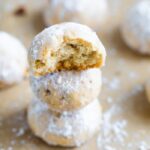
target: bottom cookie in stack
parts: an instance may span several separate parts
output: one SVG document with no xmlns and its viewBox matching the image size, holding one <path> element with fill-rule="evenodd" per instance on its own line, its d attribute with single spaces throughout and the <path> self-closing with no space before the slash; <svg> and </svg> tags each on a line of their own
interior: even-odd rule
<svg viewBox="0 0 150 150">
<path fill-rule="evenodd" d="M 30 126 L 32 130 L 35 134 L 36 135 L 41 138 L 49 144 L 51 145 L 68 146 L 70 147 L 79 146 L 88 140 L 100 130 L 101 118 L 101 108 L 98 100 L 97 99 L 93 101 L 82 109 L 75 111 L 65 112 L 67 111 L 60 113 L 51 111 L 46 103 L 42 101 L 37 98 L 34 98 L 34 99 L 30 105 L 28 111 L 28 121 Z"/>
</svg>

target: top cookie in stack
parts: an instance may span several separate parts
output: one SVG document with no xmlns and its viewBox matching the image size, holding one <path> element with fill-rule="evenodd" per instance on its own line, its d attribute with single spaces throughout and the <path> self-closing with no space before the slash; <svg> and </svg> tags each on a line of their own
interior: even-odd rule
<svg viewBox="0 0 150 150">
<path fill-rule="evenodd" d="M 62 24 L 55 25 L 46 29 L 36 36 L 33 41 L 29 53 L 29 60 L 31 73 L 35 76 L 41 76 L 46 75 L 50 73 L 64 70 L 67 71 L 71 70 L 75 70 L 79 71 L 84 70 L 91 68 L 98 68 L 103 66 L 105 61 L 106 54 L 105 49 L 95 33 L 88 27 L 87 26 L 75 23 L 60 23 Z"/>
</svg>

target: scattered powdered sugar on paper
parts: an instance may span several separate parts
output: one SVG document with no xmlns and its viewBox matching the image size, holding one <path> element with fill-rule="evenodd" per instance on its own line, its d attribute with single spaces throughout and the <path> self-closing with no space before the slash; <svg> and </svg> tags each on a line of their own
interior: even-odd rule
<svg viewBox="0 0 150 150">
<path fill-rule="evenodd" d="M 120 80 L 118 78 L 114 78 L 109 82 L 108 87 L 113 90 L 117 90 L 120 86 Z"/>
<path fill-rule="evenodd" d="M 112 103 L 113 102 L 113 98 L 112 97 L 108 97 L 107 100 L 108 103 Z"/>
<path fill-rule="evenodd" d="M 120 79 L 116 77 L 112 78 L 111 80 L 104 77 L 102 79 L 102 84 L 103 82 L 104 86 L 105 84 L 109 91 L 110 90 L 118 90 L 120 87 L 120 83 L 121 85 L 120 80 Z"/>
<path fill-rule="evenodd" d="M 124 103 L 126 104 L 127 101 L 131 99 L 139 93 L 143 91 L 143 85 L 139 83 L 136 83 L 128 92 L 122 93 L 122 95 L 117 98 L 114 99 L 114 97 L 109 95 L 106 99 L 106 101 L 109 105 L 106 107 L 110 107 L 106 109 L 103 114 L 103 119 L 101 131 L 98 137 L 97 142 L 98 148 L 104 150 L 119 150 L 116 148 L 120 147 L 120 149 L 139 150 L 148 150 L 149 146 L 149 144 L 145 141 L 146 142 L 139 141 L 140 137 L 144 131 L 141 130 L 136 133 L 129 133 L 128 129 L 131 124 L 130 120 L 123 115 L 127 110 L 125 106 L 124 107 Z M 121 86 L 121 80 L 119 77 L 115 76 L 114 77 L 110 79 L 105 76 L 102 81 L 108 91 L 114 92 L 120 90 Z M 129 71 L 127 75 L 127 78 L 131 80 L 132 79 L 138 78 L 138 74 L 134 71 Z M 136 138 L 138 139 L 138 144 L 134 144 L 135 138 L 136 136 L 140 136 Z M 129 138 L 133 139 L 133 141 L 128 141 Z"/>
<path fill-rule="evenodd" d="M 120 87 L 120 79 L 116 77 L 112 78 L 111 80 L 106 78 L 107 77 L 103 77 L 102 80 L 103 84 L 105 84 L 109 90 L 118 90 Z"/>
<path fill-rule="evenodd" d="M 23 128 L 21 128 L 17 131 L 16 136 L 18 137 L 23 136 L 25 132 L 25 129 Z"/>
<path fill-rule="evenodd" d="M 136 84 L 131 90 L 130 92 L 126 94 L 127 95 L 122 97 L 121 96 L 120 101 L 123 100 L 121 101 L 126 100 L 131 97 L 137 94 L 142 91 L 143 91 L 143 85 L 139 84 Z"/>
<path fill-rule="evenodd" d="M 128 123 L 127 120 L 123 119 L 121 119 L 113 120 L 113 117 L 119 113 L 121 113 L 122 109 L 116 105 L 114 104 L 112 107 L 105 112 L 104 111 L 103 118 L 101 133 L 98 138 L 97 143 L 98 141 L 98 146 L 104 150 L 114 150 L 116 149 L 111 146 L 111 143 L 118 142 L 123 145 L 124 143 L 125 138 L 129 137 L 128 136 L 128 134 L 126 130 L 125 129 Z"/>
<path fill-rule="evenodd" d="M 148 150 L 150 149 L 149 140 L 149 133 L 147 133 L 145 129 L 141 128 L 138 130 L 134 132 L 129 133 L 129 127 L 132 126 L 132 121 L 128 119 L 127 115 L 123 115 L 129 112 L 125 112 L 128 110 L 126 104 L 129 103 L 128 100 L 132 100 L 132 96 L 133 97 L 137 96 L 141 91 L 142 93 L 144 88 L 142 84 L 138 83 L 135 83 L 131 90 L 123 94 L 117 98 L 115 100 L 113 97 L 109 96 L 106 98 L 106 102 L 109 104 L 109 108 L 106 109 L 103 114 L 102 128 L 97 140 L 97 144 L 99 149 L 106 150 L 118 150 L 118 146 L 120 149 L 139 150 Z M 103 77 L 103 81 L 108 87 L 109 81 L 109 79 L 105 77 L 104 79 Z M 133 105 L 131 108 L 132 110 L 132 107 L 135 107 L 135 103 L 130 103 L 130 106 Z M 138 77 L 135 72 L 134 72 L 131 78 L 134 76 Z M 145 139 L 141 139 L 144 135 Z M 113 89 L 109 89 L 107 90 L 111 90 Z M 127 77 L 130 78 L 130 76 Z M 130 139 L 130 141 L 127 140 Z"/>
<path fill-rule="evenodd" d="M 133 71 L 128 73 L 128 77 L 131 79 L 134 79 L 138 77 L 138 74 L 135 72 Z"/>
<path fill-rule="evenodd" d="M 35 139 L 35 136 L 30 132 L 29 127 L 27 123 L 26 117 L 26 113 L 24 112 L 20 112 L 20 113 L 13 115 L 10 118 L 0 117 L 1 126 L 0 127 L 0 150 L 12 150 L 21 149 L 23 147 L 25 149 L 29 149 L 25 147 L 27 143 L 30 144 L 30 143 L 34 144 L 34 140 L 30 140 L 32 139 Z M 6 138 L 5 136 L 6 134 Z"/>
</svg>

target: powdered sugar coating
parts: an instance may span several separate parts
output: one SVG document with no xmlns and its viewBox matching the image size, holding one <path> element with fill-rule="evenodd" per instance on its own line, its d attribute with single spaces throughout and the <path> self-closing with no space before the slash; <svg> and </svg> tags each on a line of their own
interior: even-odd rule
<svg viewBox="0 0 150 150">
<path fill-rule="evenodd" d="M 148 0 L 142 0 L 144 1 L 140 1 L 132 7 L 125 18 L 125 19 L 121 28 L 121 32 L 124 39 L 127 44 L 128 45 L 132 48 L 140 52 L 141 53 L 146 54 L 150 54 L 150 1 Z"/>
<path fill-rule="evenodd" d="M 30 126 L 36 135 L 41 138 L 49 144 L 53 145 L 68 146 L 79 146 L 90 138 L 99 130 L 101 122 L 101 111 L 100 106 L 98 100 L 95 100 L 91 103 L 82 109 L 77 111 L 69 112 L 63 111 L 65 112 L 59 113 L 58 113 L 50 111 L 47 104 L 36 98 L 35 98 L 30 106 L 28 110 L 28 121 Z"/>
<path fill-rule="evenodd" d="M 87 26 L 76 23 L 73 23 L 69 22 L 67 23 L 63 23 L 51 26 L 52 27 L 47 28 L 37 35 L 33 40 L 28 55 L 30 66 L 31 73 L 35 73 L 35 69 L 34 71 L 35 65 L 35 61 L 38 60 L 47 60 L 48 69 L 54 67 L 50 62 L 48 65 L 48 60 L 50 60 L 52 59 L 50 53 L 53 49 L 53 51 L 58 51 L 62 45 L 63 41 L 64 43 L 64 38 L 73 39 L 80 39 L 89 43 L 92 45 L 93 50 L 97 51 L 98 53 L 102 55 L 102 65 L 104 65 L 105 61 L 106 54 L 105 49 L 103 45 L 99 39 L 95 32 L 94 32 L 88 27 Z M 45 46 L 48 51 L 49 52 L 44 53 L 44 55 L 43 57 L 43 53 Z"/>
<path fill-rule="evenodd" d="M 108 14 L 108 10 L 107 1 L 105 0 L 65 0 L 50 0 L 48 6 L 46 7 L 48 8 L 44 10 L 44 19 L 47 26 L 52 25 L 58 23 L 69 21 L 76 22 L 80 23 L 85 24 L 95 29 L 100 29 L 100 26 L 105 23 Z"/>
<path fill-rule="evenodd" d="M 27 53 L 25 48 L 19 40 L 12 36 L 6 33 L 1 31 L 0 34 L 0 82 L 3 84 L 9 85 L 20 82 L 23 78 L 25 74 L 27 67 Z"/>
<path fill-rule="evenodd" d="M 43 101 L 47 102 L 52 110 L 58 111 L 71 110 L 75 110 L 85 106 L 95 99 L 96 99 L 100 92 L 101 88 L 101 73 L 100 69 L 87 69 L 89 70 L 81 71 L 63 71 L 51 74 L 45 75 L 47 76 L 37 77 L 31 76 L 31 83 L 32 89 L 35 95 L 36 95 Z"/>
</svg>

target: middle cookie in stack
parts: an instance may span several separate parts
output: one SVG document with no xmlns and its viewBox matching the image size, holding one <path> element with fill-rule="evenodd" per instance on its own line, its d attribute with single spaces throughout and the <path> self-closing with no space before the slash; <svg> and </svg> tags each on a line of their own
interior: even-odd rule
<svg viewBox="0 0 150 150">
<path fill-rule="evenodd" d="M 42 110 L 37 111 L 34 106 L 33 101 L 29 108 L 28 117 L 29 124 L 36 135 L 40 137 L 48 143 L 53 145 L 68 146 L 78 146 L 86 141 L 95 134 L 100 126 L 101 117 L 100 113 L 96 113 L 101 111 L 96 111 L 99 107 L 97 102 L 93 106 L 92 104 L 97 98 L 101 88 L 101 71 L 98 69 L 103 66 L 105 62 L 105 58 L 106 54 L 103 46 L 95 33 L 91 29 L 86 26 L 75 23 L 64 23 L 55 25 L 46 29 L 36 36 L 32 43 L 29 53 L 30 72 L 31 74 L 31 85 L 36 98 L 34 99 L 38 99 L 39 103 L 36 102 L 36 106 L 37 108 Z M 49 126 L 51 130 L 46 129 L 41 131 L 41 125 L 35 123 L 35 118 L 40 121 L 43 116 L 41 115 L 43 107 L 39 107 L 45 105 L 47 109 L 45 111 L 48 117 L 45 117 L 45 122 L 43 119 L 43 127 L 48 128 Z M 67 130 L 64 124 L 68 121 L 68 120 L 72 120 L 72 125 L 70 121 L 69 122 L 69 126 L 72 128 L 79 126 L 78 129 L 83 125 L 84 130 L 77 131 L 72 129 L 70 136 L 64 136 L 66 135 L 64 132 L 69 132 L 69 128 Z M 87 123 L 86 119 L 86 111 L 88 119 L 88 110 L 92 113 L 91 121 Z M 33 111 L 40 112 L 35 117 Z M 61 130 L 64 134 L 58 134 L 57 130 Z M 58 125 L 58 122 L 63 119 L 61 126 Z M 79 120 L 74 116 L 79 115 Z M 56 126 L 55 127 L 52 133 L 52 126 Z M 94 122 L 93 122 L 92 118 L 96 118 Z M 65 118 L 64 113 L 67 114 Z M 49 121 L 47 120 L 54 120 L 55 121 Z M 42 105 L 39 105 L 41 101 Z M 93 132 L 87 132 L 91 130 Z M 98 115 L 100 117 L 95 117 Z M 58 119 L 53 119 L 56 117 Z M 46 134 L 44 133 L 46 130 Z M 46 136 L 42 136 L 45 134 Z"/>
<path fill-rule="evenodd" d="M 79 109 L 90 103 L 92 101 L 97 98 L 101 89 L 101 71 L 98 69 L 87 69 L 89 70 L 79 71 L 63 71 L 51 74 L 50 74 L 40 77 L 31 76 L 31 85 L 34 92 L 36 96 L 37 96 L 44 101 L 47 102 L 51 110 L 62 112 L 63 111 L 71 111 Z"/>
</svg>

